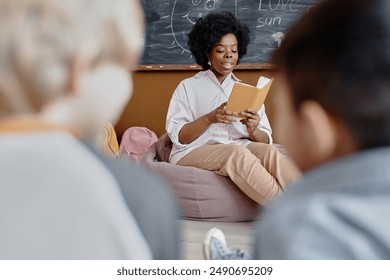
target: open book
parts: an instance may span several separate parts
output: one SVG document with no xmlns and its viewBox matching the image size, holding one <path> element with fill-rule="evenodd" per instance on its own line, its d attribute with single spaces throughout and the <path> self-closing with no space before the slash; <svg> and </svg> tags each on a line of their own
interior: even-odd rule
<svg viewBox="0 0 390 280">
<path fill-rule="evenodd" d="M 253 109 L 259 111 L 265 100 L 273 80 L 262 76 L 259 79 L 256 87 L 248 84 L 237 82 L 234 85 L 226 107 L 226 111 L 232 111 L 238 113 L 238 118 L 242 118 L 246 117 L 240 114 L 248 109 Z"/>
</svg>

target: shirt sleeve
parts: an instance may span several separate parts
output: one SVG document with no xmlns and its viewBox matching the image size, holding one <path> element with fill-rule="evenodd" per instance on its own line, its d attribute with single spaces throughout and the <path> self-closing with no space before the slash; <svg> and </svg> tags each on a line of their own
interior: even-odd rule
<svg viewBox="0 0 390 280">
<path fill-rule="evenodd" d="M 258 129 L 259 129 L 267 134 L 269 139 L 269 144 L 272 144 L 273 142 L 272 134 L 272 130 L 267 116 L 265 110 L 265 105 L 262 105 L 262 106 L 258 112 L 260 119 L 259 126 L 258 124 Z"/>
<path fill-rule="evenodd" d="M 179 142 L 179 133 L 183 126 L 193 120 L 192 113 L 191 115 L 190 108 L 188 98 L 187 90 L 184 83 L 182 81 L 176 89 L 171 98 L 168 110 L 166 122 L 166 130 L 168 135 L 173 143 L 179 148 L 188 146 L 187 144 L 183 144 Z"/>
</svg>

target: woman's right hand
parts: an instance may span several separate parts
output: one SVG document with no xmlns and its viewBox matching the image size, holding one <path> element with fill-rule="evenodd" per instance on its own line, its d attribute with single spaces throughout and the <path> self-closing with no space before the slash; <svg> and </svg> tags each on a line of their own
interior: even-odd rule
<svg viewBox="0 0 390 280">
<path fill-rule="evenodd" d="M 212 111 L 208 114 L 209 116 L 210 123 L 221 123 L 230 124 L 236 121 L 238 119 L 234 118 L 238 116 L 238 114 L 237 113 L 230 111 L 228 111 L 224 108 L 226 108 L 227 102 L 223 102 L 219 107 Z"/>
<path fill-rule="evenodd" d="M 189 144 L 200 136 L 211 124 L 216 123 L 220 123 L 231 124 L 237 120 L 233 117 L 238 115 L 238 114 L 230 111 L 226 111 L 225 109 L 227 102 L 225 102 L 215 109 L 209 113 L 189 123 L 185 124 L 182 128 L 179 133 L 179 139 L 180 143 L 185 144 Z"/>
</svg>

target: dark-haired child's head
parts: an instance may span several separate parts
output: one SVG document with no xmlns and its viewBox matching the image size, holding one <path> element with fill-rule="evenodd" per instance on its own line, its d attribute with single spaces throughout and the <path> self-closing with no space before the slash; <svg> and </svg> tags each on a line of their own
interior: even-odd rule
<svg viewBox="0 0 390 280">
<path fill-rule="evenodd" d="M 279 105 L 275 127 L 277 133 L 301 168 L 308 169 L 322 163 L 360 150 L 390 145 L 390 2 L 382 0 L 367 1 L 359 0 L 328 0 L 313 8 L 291 28 L 279 49 L 275 51 L 271 62 L 280 69 L 276 84 L 277 84 L 275 100 Z"/>
</svg>

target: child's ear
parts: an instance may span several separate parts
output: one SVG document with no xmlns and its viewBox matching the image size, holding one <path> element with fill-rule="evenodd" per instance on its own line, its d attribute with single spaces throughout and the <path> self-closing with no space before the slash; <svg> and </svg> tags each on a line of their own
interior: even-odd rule
<svg viewBox="0 0 390 280">
<path fill-rule="evenodd" d="M 303 103 L 300 108 L 300 114 L 305 125 L 308 134 L 312 139 L 312 148 L 316 158 L 318 162 L 326 161 L 334 157 L 337 149 L 338 144 L 338 140 L 337 129 L 334 118 L 329 115 L 320 104 L 312 100 L 310 100 Z"/>
<path fill-rule="evenodd" d="M 89 71 L 98 55 L 99 49 L 96 44 L 90 42 L 86 42 L 77 49 L 76 53 L 73 58 L 69 76 L 67 91 L 71 93 L 76 93 L 80 86 L 79 84 L 81 76 L 88 71 Z"/>
</svg>

